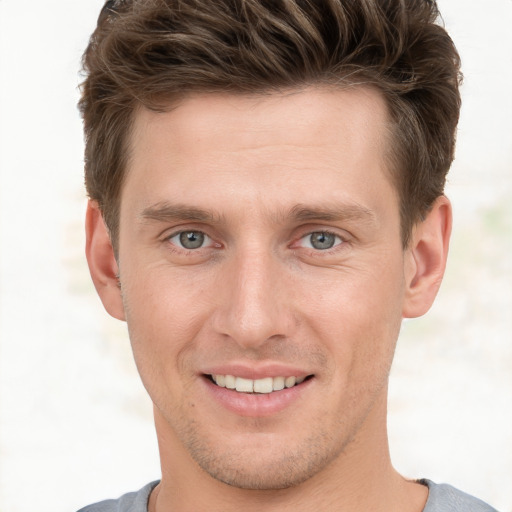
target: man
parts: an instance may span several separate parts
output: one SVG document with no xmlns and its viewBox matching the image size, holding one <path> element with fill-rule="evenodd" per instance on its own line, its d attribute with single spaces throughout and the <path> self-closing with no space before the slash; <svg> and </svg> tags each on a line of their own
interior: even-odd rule
<svg viewBox="0 0 512 512">
<path fill-rule="evenodd" d="M 433 302 L 443 276 L 451 228 L 451 207 L 442 190 L 454 153 L 454 137 L 459 111 L 459 58 L 448 35 L 437 23 L 436 2 L 424 0 L 280 0 L 129 0 L 106 3 L 84 58 L 86 74 L 81 103 L 86 135 L 86 183 L 90 198 L 86 223 L 88 261 L 93 281 L 108 313 L 127 322 L 137 368 L 153 402 L 163 479 L 125 497 L 86 507 L 84 511 L 352 511 L 493 511 L 491 507 L 448 486 L 404 479 L 391 466 L 386 431 L 387 381 L 402 318 L 422 316 Z"/>
</svg>

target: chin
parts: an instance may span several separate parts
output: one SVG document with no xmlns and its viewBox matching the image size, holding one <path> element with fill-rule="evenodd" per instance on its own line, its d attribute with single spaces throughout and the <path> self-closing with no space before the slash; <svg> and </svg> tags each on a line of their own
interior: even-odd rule
<svg viewBox="0 0 512 512">
<path fill-rule="evenodd" d="M 313 464 L 309 461 L 299 461 L 294 459 L 286 461 L 274 461 L 267 463 L 259 463 L 256 468 L 251 462 L 246 461 L 237 465 L 228 466 L 223 463 L 216 463 L 211 461 L 207 464 L 200 462 L 201 468 L 209 474 L 214 479 L 232 487 L 248 490 L 281 490 L 291 488 L 299 485 L 314 476 L 325 465 L 327 465 L 328 461 L 324 464 Z"/>
<path fill-rule="evenodd" d="M 233 487 L 250 490 L 275 490 L 292 488 L 310 479 L 331 463 L 339 454 L 342 448 L 338 449 L 324 436 L 312 436 L 295 446 L 286 445 L 286 443 L 270 442 L 265 446 L 251 435 L 247 435 L 247 448 L 236 444 L 222 447 L 219 443 L 210 443 L 196 439 L 187 446 L 189 454 L 204 471 L 216 480 Z"/>
</svg>

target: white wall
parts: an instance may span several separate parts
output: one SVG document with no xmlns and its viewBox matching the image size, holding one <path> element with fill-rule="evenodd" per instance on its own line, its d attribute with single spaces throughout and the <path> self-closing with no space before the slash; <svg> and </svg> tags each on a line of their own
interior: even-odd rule
<svg viewBox="0 0 512 512">
<path fill-rule="evenodd" d="M 137 488 L 159 476 L 158 457 L 149 404 L 132 364 L 125 328 L 105 314 L 89 280 L 83 253 L 82 133 L 76 108 L 79 60 L 103 0 L 0 0 L 0 512 L 63 512 Z M 512 511 L 512 214 L 512 39 L 512 0 L 440 0 L 446 24 L 461 51 L 466 78 L 457 157 L 448 188 L 455 210 L 455 227 L 450 266 L 437 304 L 426 318 L 404 324 L 390 389 L 390 438 L 394 462 L 406 475 L 447 481 L 489 501 L 503 511 Z"/>
</svg>

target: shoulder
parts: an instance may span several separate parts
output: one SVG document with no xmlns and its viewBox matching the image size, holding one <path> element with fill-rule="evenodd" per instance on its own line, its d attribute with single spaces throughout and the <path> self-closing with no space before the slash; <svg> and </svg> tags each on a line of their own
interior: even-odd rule
<svg viewBox="0 0 512 512">
<path fill-rule="evenodd" d="M 85 507 L 79 510 L 78 512 L 147 512 L 147 503 L 152 490 L 158 484 L 158 480 L 148 484 L 138 491 L 126 494 L 117 499 L 112 499 L 99 502 Z"/>
<path fill-rule="evenodd" d="M 429 492 L 428 500 L 423 512 L 497 512 L 494 508 L 480 500 L 457 489 L 447 484 L 438 484 L 426 479 L 418 481 L 429 487 Z"/>
</svg>

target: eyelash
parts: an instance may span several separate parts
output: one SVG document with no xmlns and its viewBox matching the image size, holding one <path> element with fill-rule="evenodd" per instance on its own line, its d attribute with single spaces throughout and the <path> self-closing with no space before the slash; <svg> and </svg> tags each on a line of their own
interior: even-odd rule
<svg viewBox="0 0 512 512">
<path fill-rule="evenodd" d="M 334 232 L 327 230 L 319 229 L 321 230 L 315 230 L 308 233 L 299 238 L 299 241 L 311 240 L 312 236 L 316 234 L 324 235 L 325 236 L 334 237 L 334 246 L 323 249 L 319 249 L 314 247 L 308 247 L 302 246 L 303 248 L 308 249 L 312 251 L 316 254 L 321 253 L 325 254 L 329 254 L 334 251 L 339 250 L 340 246 L 345 244 L 346 240 L 338 234 Z"/>
<path fill-rule="evenodd" d="M 173 233 L 166 237 L 165 236 L 165 241 L 170 243 L 174 250 L 178 250 L 183 251 L 188 254 L 190 254 L 199 250 L 207 248 L 204 244 L 196 248 L 187 248 L 182 245 L 180 241 L 173 242 L 173 239 L 180 237 L 184 234 L 189 234 L 193 233 L 197 235 L 201 235 L 204 236 L 204 241 L 207 245 L 211 245 L 213 241 L 211 237 L 207 235 L 204 231 L 192 229 L 182 230 Z M 220 247 L 220 244 L 216 244 L 216 245 Z"/>
<path fill-rule="evenodd" d="M 347 240 L 339 234 L 325 229 L 321 229 L 308 232 L 300 237 L 291 246 L 292 249 L 302 248 L 308 251 L 313 255 L 318 256 L 324 255 L 326 256 L 340 250 L 342 246 L 347 245 Z M 220 243 L 215 243 L 212 238 L 203 231 L 192 229 L 182 230 L 174 232 L 165 238 L 164 241 L 168 242 L 173 251 L 180 251 L 185 254 L 192 255 L 202 249 L 207 249 L 211 247 L 216 248 L 222 247 Z M 320 249 L 310 246 L 300 245 L 296 247 L 297 245 L 311 237 L 316 234 L 331 236 L 335 238 L 333 246 L 324 249 Z M 182 242 L 178 239 L 175 241 L 172 240 L 188 233 L 194 233 L 198 235 L 204 236 L 204 241 L 207 245 L 202 244 L 196 248 L 188 248 L 183 246 Z"/>
</svg>

